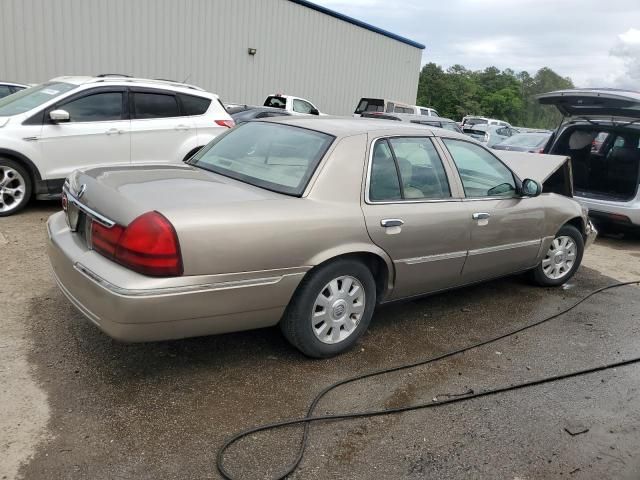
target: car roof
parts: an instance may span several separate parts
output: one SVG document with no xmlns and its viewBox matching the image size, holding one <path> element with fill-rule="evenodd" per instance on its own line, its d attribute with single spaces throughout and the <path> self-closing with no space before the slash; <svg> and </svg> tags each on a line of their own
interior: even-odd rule
<svg viewBox="0 0 640 480">
<path fill-rule="evenodd" d="M 0 84 L 5 85 L 12 86 L 23 87 L 28 88 L 28 85 L 24 84 L 19 84 L 21 83 L 2 81 L 0 79 Z"/>
<path fill-rule="evenodd" d="M 52 82 L 61 82 L 68 83 L 80 86 L 82 85 L 93 84 L 129 85 L 134 84 L 139 86 L 160 87 L 166 87 L 178 89 L 182 89 L 196 91 L 211 94 L 203 89 L 194 85 L 184 83 L 165 79 L 154 79 L 131 77 L 123 75 L 107 74 L 95 76 L 64 76 L 56 77 L 50 80 Z"/>
<path fill-rule="evenodd" d="M 413 120 L 436 121 L 443 121 L 448 122 L 455 123 L 455 121 L 451 119 L 443 117 L 433 116 L 420 115 L 416 114 L 394 113 L 388 113 L 388 115 L 397 117 L 402 119 L 406 119 L 408 121 Z M 419 107 L 422 108 L 431 108 L 429 107 Z M 372 116 L 367 118 L 373 118 Z"/>
<path fill-rule="evenodd" d="M 344 137 L 375 132 L 383 132 L 387 135 L 416 135 L 427 136 L 449 136 L 469 140 L 468 136 L 439 128 L 405 122 L 400 122 L 392 120 L 326 116 L 319 117 L 315 116 L 285 116 L 281 117 L 272 117 L 261 121 L 291 125 L 322 132 L 338 137 Z"/>
</svg>

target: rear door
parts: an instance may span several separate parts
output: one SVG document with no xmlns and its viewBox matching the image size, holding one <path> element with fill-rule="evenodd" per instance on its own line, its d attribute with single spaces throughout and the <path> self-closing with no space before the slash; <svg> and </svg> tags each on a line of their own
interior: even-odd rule
<svg viewBox="0 0 640 480">
<path fill-rule="evenodd" d="M 443 159 L 431 137 L 420 137 L 399 137 L 381 138 L 374 140 L 370 150 L 370 157 L 363 210 L 369 235 L 374 242 L 388 253 L 393 260 L 396 272 L 395 285 L 392 298 L 399 298 L 426 293 L 461 284 L 461 274 L 469 244 L 470 223 L 467 210 L 456 182 L 450 182 L 453 171 L 449 163 Z"/>
<path fill-rule="evenodd" d="M 144 88 L 130 88 L 131 127 L 131 162 L 136 163 L 177 163 L 183 160 L 181 153 L 191 149 L 185 144 L 190 144 L 198 136 L 191 116 L 182 116 L 178 97 L 173 91 L 167 90 Z"/>
<path fill-rule="evenodd" d="M 545 218 L 543 197 L 523 198 L 517 192 L 517 179 L 508 167 L 486 149 L 479 145 L 465 140 L 449 138 L 441 138 L 442 143 L 456 166 L 464 189 L 467 221 L 470 225 L 470 239 L 469 254 L 463 270 L 464 283 L 468 283 L 517 272 L 534 266 L 540 248 Z"/>
<path fill-rule="evenodd" d="M 127 106 L 127 93 L 125 87 L 100 87 L 85 90 L 46 109 L 44 113 L 44 122 L 38 142 L 41 153 L 42 170 L 47 172 L 47 177 L 51 179 L 65 178 L 75 169 L 111 164 L 128 164 L 130 160 L 130 124 Z M 69 121 L 55 124 L 49 120 L 49 112 L 57 109 L 66 110 L 69 114 Z"/>
</svg>

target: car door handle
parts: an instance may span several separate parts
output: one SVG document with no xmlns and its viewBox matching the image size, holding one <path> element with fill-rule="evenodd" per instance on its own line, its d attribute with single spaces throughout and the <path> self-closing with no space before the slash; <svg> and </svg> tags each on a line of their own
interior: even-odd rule
<svg viewBox="0 0 640 480">
<path fill-rule="evenodd" d="M 475 220 L 478 220 L 487 219 L 491 216 L 490 213 L 484 212 L 477 212 L 472 214 L 472 218 Z"/>
<path fill-rule="evenodd" d="M 185 131 L 190 129 L 191 128 L 187 125 L 182 124 L 174 126 L 175 130 L 185 130 Z"/>
<path fill-rule="evenodd" d="M 125 133 L 125 130 L 123 130 L 115 128 L 112 128 L 104 132 L 108 135 L 121 134 Z"/>
<path fill-rule="evenodd" d="M 403 225 L 404 223 L 405 222 L 401 219 L 382 219 L 380 223 L 382 227 L 388 228 L 391 227 L 398 227 Z"/>
</svg>

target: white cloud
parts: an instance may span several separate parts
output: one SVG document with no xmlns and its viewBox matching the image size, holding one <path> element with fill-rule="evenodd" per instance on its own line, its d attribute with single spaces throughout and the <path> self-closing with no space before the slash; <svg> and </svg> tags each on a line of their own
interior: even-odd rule
<svg viewBox="0 0 640 480">
<path fill-rule="evenodd" d="M 640 89 L 640 0 L 519 0 L 509 3 L 492 0 L 449 0 L 442 2 L 423 0 L 313 0 L 323 5 L 426 45 L 422 63 L 435 62 L 446 68 L 454 64 L 460 64 L 472 69 L 483 69 L 490 66 L 535 72 L 542 67 L 550 67 L 560 75 L 571 77 L 577 86 L 614 86 Z"/>
<path fill-rule="evenodd" d="M 610 52 L 613 57 L 616 58 L 621 66 L 622 73 L 616 76 L 613 81 L 615 85 L 623 88 L 640 89 L 640 30 L 634 28 L 630 28 L 625 32 L 618 35 L 618 40 Z"/>
</svg>

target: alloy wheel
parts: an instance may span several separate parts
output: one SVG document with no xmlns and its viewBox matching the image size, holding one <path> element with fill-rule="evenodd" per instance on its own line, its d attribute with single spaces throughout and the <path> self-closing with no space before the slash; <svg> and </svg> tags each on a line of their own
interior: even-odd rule
<svg viewBox="0 0 640 480">
<path fill-rule="evenodd" d="M 24 199 L 26 191 L 26 181 L 20 172 L 8 166 L 0 165 L 0 212 L 4 213 L 14 210 L 21 204 Z"/>
<path fill-rule="evenodd" d="M 577 247 L 575 241 L 569 236 L 559 236 L 553 240 L 545 257 L 542 262 L 542 268 L 544 275 L 550 279 L 555 280 L 561 279 L 570 272 L 575 262 L 577 254 Z"/>
<path fill-rule="evenodd" d="M 355 331 L 364 313 L 366 304 L 364 287 L 358 279 L 349 275 L 336 278 L 327 283 L 318 295 L 314 303 L 313 310 L 311 315 L 312 329 L 317 339 L 326 344 L 336 344 L 346 339 Z"/>
</svg>

